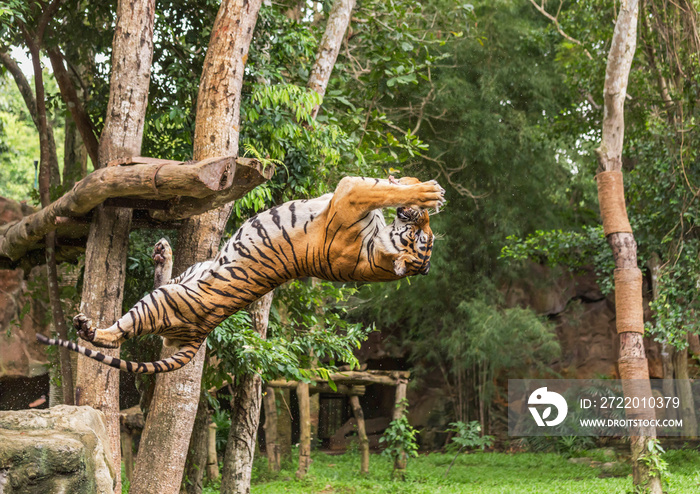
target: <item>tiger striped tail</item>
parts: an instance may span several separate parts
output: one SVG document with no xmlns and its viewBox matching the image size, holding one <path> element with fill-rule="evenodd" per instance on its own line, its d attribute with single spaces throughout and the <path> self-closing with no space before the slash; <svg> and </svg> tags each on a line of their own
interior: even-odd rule
<svg viewBox="0 0 700 494">
<path fill-rule="evenodd" d="M 183 367 L 193 359 L 199 349 L 202 343 L 190 343 L 182 346 L 177 353 L 165 359 L 151 362 L 143 362 L 127 361 L 95 351 L 65 340 L 48 338 L 40 333 L 35 336 L 39 342 L 46 345 L 51 345 L 62 346 L 90 358 L 122 371 L 134 373 L 147 374 L 151 374 L 176 370 Z"/>
</svg>

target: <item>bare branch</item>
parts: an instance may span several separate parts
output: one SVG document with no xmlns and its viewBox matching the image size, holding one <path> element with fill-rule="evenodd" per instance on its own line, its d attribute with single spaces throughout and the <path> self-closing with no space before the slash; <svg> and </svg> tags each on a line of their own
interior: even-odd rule
<svg viewBox="0 0 700 494">
<path fill-rule="evenodd" d="M 569 41 L 578 45 L 581 46 L 584 52 L 588 58 L 592 60 L 593 58 L 589 52 L 582 44 L 580 41 L 570 36 L 563 31 L 559 23 L 558 18 L 562 4 L 561 3 L 557 12 L 556 17 L 549 14 L 544 7 L 544 0 L 540 6 L 534 0 L 530 0 L 530 2 L 538 11 L 552 22 L 559 33 L 563 37 Z"/>
<path fill-rule="evenodd" d="M 18 88 L 24 100 L 31 117 L 35 125 L 38 127 L 38 121 L 36 109 L 36 99 L 29 83 L 15 60 L 14 60 L 6 49 L 0 49 L 0 61 L 7 69 L 13 77 Z"/>
<path fill-rule="evenodd" d="M 440 172 L 455 191 L 462 196 L 471 198 L 476 202 L 477 199 L 481 199 L 487 197 L 488 193 L 477 195 L 474 194 L 461 184 L 452 179 L 453 175 L 465 169 L 469 163 L 464 159 L 462 165 L 455 168 L 447 168 L 441 160 L 431 159 L 439 168 Z"/>
<path fill-rule="evenodd" d="M 307 86 L 315 91 L 323 97 L 325 94 L 332 70 L 334 66 L 350 21 L 352 11 L 355 4 L 355 0 L 335 0 L 327 22 L 327 26 L 320 44 L 316 60 L 310 74 Z M 312 109 L 311 116 L 315 118 L 321 105 L 317 105 Z"/>
</svg>

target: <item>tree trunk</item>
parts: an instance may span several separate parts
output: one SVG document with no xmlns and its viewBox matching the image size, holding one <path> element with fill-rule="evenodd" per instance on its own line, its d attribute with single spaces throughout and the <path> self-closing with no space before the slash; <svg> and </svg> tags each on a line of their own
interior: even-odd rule
<svg viewBox="0 0 700 494">
<path fill-rule="evenodd" d="M 65 116 L 64 158 L 63 181 L 64 190 L 69 190 L 75 183 L 83 178 L 87 175 L 87 151 L 85 146 L 74 122 L 70 116 Z"/>
<path fill-rule="evenodd" d="M 264 426 L 266 450 L 268 461 L 268 467 L 271 471 L 276 472 L 280 471 L 281 467 L 281 461 L 277 422 L 278 422 L 275 394 L 275 388 L 267 387 L 264 394 L 263 399 L 265 414 L 265 422 Z"/>
<path fill-rule="evenodd" d="M 233 388 L 231 424 L 223 466 L 221 492 L 225 494 L 238 494 L 249 493 L 254 455 L 259 424 L 262 398 L 262 381 L 258 373 L 249 373 L 236 379 Z M 248 307 L 254 329 L 264 340 L 267 332 L 270 311 L 274 292 L 269 292 Z"/>
<path fill-rule="evenodd" d="M 207 458 L 207 477 L 210 482 L 212 482 L 218 479 L 220 474 L 219 471 L 217 450 L 216 447 L 216 434 L 217 428 L 216 423 L 210 422 L 208 426 L 208 435 Z"/>
<path fill-rule="evenodd" d="M 207 461 L 209 430 L 209 418 L 210 418 L 207 393 L 203 388 L 200 392 L 200 398 L 190 440 L 182 485 L 180 490 L 181 494 L 201 494 L 203 489 L 205 468 Z"/>
<path fill-rule="evenodd" d="M 622 180 L 622 154 L 624 134 L 624 105 L 629 74 L 636 46 L 638 0 L 622 0 L 608 57 L 604 90 L 604 114 L 601 146 L 596 150 L 599 166 L 597 177 L 599 199 L 604 232 L 612 249 L 615 261 L 615 290 L 617 329 L 620 338 L 619 371 L 624 384 L 623 389 L 626 396 L 651 397 L 647 360 L 644 351 L 643 336 L 644 328 L 642 298 L 642 276 L 637 264 L 636 243 L 628 220 L 624 199 L 624 186 Z M 631 446 L 634 483 L 637 488 L 649 489 L 653 493 L 662 493 L 660 475 L 650 471 L 649 466 L 642 461 L 642 456 L 648 453 L 648 442 L 655 439 L 655 429 L 646 427 L 631 431 Z M 628 410 L 628 417 L 647 419 L 650 411 L 653 419 L 653 410 Z"/>
<path fill-rule="evenodd" d="M 314 90 L 322 97 L 325 95 L 326 89 L 339 52 L 342 44 L 343 39 L 351 18 L 351 14 L 355 4 L 355 0 L 335 0 L 329 16 L 324 34 L 320 44 L 318 53 L 307 84 L 309 88 Z M 316 118 L 320 105 L 316 105 L 312 110 L 311 114 L 312 118 Z"/>
<path fill-rule="evenodd" d="M 40 148 L 39 190 L 42 208 L 46 208 L 51 202 L 51 188 L 60 186 L 60 177 L 55 142 L 51 125 L 48 119 L 41 61 L 41 50 L 46 22 L 57 8 L 57 3 L 52 3 L 43 11 L 37 23 L 37 32 L 31 35 L 27 29 L 23 31 L 30 53 L 34 72 L 35 94 L 34 107 L 29 109 L 32 115 L 39 134 Z M 48 293 L 54 328 L 60 338 L 67 339 L 67 330 L 58 287 L 58 273 L 55 252 L 55 234 L 51 232 L 45 236 L 45 255 L 47 270 Z M 69 405 L 73 405 L 73 375 L 70 363 L 70 356 L 66 349 L 59 349 L 59 358 L 61 369 L 62 402 Z M 28 85 L 23 74 L 16 74 L 15 79 L 18 85 Z M 4 63 L 11 72 L 16 68 L 15 60 L 10 59 Z M 31 93 L 25 99 L 27 105 L 31 104 Z"/>
<path fill-rule="evenodd" d="M 94 127 L 84 107 L 85 98 L 80 96 L 80 84 L 74 84 L 73 80 L 65 67 L 63 57 L 57 48 L 50 48 L 48 52 L 51 62 L 55 79 L 59 87 L 62 98 L 70 112 L 72 118 L 66 118 L 66 136 L 71 126 L 75 135 L 81 134 L 77 140 L 85 154 L 84 161 L 86 165 L 87 154 L 94 163 L 98 162 L 99 144 L 95 136 Z M 80 172 L 81 168 L 79 163 L 74 172 L 74 162 L 67 151 L 65 155 L 67 164 L 72 166 L 64 169 L 64 176 L 73 183 L 81 178 Z"/>
<path fill-rule="evenodd" d="M 350 402 L 357 425 L 359 443 L 361 458 L 361 467 L 360 472 L 363 474 L 369 474 L 369 441 L 367 436 L 363 411 L 360 404 L 358 396 L 352 395 L 350 398 Z"/>
<path fill-rule="evenodd" d="M 298 468 L 295 476 L 299 479 L 304 478 L 308 470 L 311 461 L 310 457 L 311 435 L 310 412 L 309 387 L 308 383 L 303 382 L 299 382 L 296 389 L 298 400 L 299 410 L 300 432 L 299 457 Z"/>
<path fill-rule="evenodd" d="M 674 357 L 674 365 L 676 372 L 677 393 L 680 399 L 680 415 L 683 421 L 683 435 L 687 438 L 694 438 L 697 436 L 698 428 L 694 402 L 688 370 L 688 347 L 681 350 L 676 350 Z M 674 395 L 664 395 L 668 397 Z"/>
<path fill-rule="evenodd" d="M 136 0 L 129 2 L 119 1 L 116 27 L 113 40 L 110 94 L 105 123 L 100 143 L 99 158 L 101 166 L 114 159 L 140 154 L 148 95 L 153 47 L 152 39 L 155 10 L 154 0 Z M 94 212 L 87 245 L 81 311 L 99 327 L 109 327 L 121 316 L 126 257 L 132 210 L 98 207 Z M 104 412 L 107 420 L 107 428 L 115 467 L 119 469 L 121 462 L 119 411 L 119 371 L 82 356 L 78 363 L 76 393 L 76 405 L 89 405 Z M 119 357 L 119 349 L 100 349 L 106 355 Z M 87 349 L 98 350 L 91 343 L 82 342 Z M 121 480 L 118 475 L 116 491 L 121 491 Z"/>
<path fill-rule="evenodd" d="M 195 126 L 194 159 L 199 160 L 217 156 L 234 156 L 238 155 L 239 115 L 242 82 L 247 54 L 261 1 L 223 0 L 215 20 L 200 82 Z M 158 375 L 151 408 L 142 438 L 143 450 L 148 451 L 148 456 L 139 454 L 132 493 L 175 492 L 180 487 L 190 437 L 200 394 L 202 370 L 206 352 L 204 345 L 189 365 L 177 371 Z M 232 203 L 219 208 L 187 219 L 180 230 L 176 273 L 181 272 L 192 264 L 212 258 L 218 250 L 221 237 L 232 208 Z M 162 359 L 171 355 L 175 350 L 164 348 Z"/>
<path fill-rule="evenodd" d="M 181 484 L 191 434 L 197 411 L 200 395 L 202 369 L 206 356 L 206 350 L 204 344 L 197 353 L 190 364 L 176 371 L 158 374 L 151 404 L 142 436 L 130 493 L 135 494 L 149 494 L 155 492 L 177 492 Z M 205 258 L 195 256 L 199 250 L 181 246 L 184 242 L 180 242 L 173 272 L 180 274 L 190 265 Z M 175 353 L 176 347 L 163 347 L 161 358 L 165 358 Z M 211 256 L 216 251 L 211 242 L 209 246 Z"/>
<path fill-rule="evenodd" d="M 310 424 L 310 438 L 312 448 L 316 443 L 315 442 L 318 437 L 318 432 L 320 408 L 320 393 L 310 387 L 309 388 L 309 402 Z"/>
</svg>

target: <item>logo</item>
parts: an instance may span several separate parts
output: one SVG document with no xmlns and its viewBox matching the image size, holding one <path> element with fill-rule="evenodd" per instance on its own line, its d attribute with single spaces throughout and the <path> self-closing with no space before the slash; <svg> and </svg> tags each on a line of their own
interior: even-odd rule
<svg viewBox="0 0 700 494">
<path fill-rule="evenodd" d="M 568 412 L 568 406 L 565 399 L 560 394 L 547 390 L 547 387 L 543 387 L 534 391 L 530 396 L 528 400 L 528 405 L 550 405 L 543 412 L 541 417 L 537 408 L 532 406 L 529 409 L 538 426 L 555 426 L 561 424 L 564 420 Z M 551 414 L 553 405 L 557 410 L 557 417 L 550 420 L 546 420 Z"/>
</svg>

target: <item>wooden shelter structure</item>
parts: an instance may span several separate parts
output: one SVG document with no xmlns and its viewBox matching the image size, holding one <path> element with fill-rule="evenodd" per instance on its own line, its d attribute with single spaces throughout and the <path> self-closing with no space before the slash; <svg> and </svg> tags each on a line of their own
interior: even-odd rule
<svg viewBox="0 0 700 494">
<path fill-rule="evenodd" d="M 406 389 L 410 375 L 410 371 L 395 371 L 366 370 L 362 371 L 343 371 L 332 374 L 329 379 L 315 378 L 311 384 L 283 379 L 270 381 L 264 394 L 264 406 L 266 417 L 264 428 L 268 462 L 272 470 L 279 470 L 280 458 L 279 438 L 277 431 L 278 418 L 274 389 L 296 389 L 299 406 L 300 428 L 299 469 L 296 476 L 303 477 L 308 467 L 308 457 L 310 453 L 311 437 L 310 433 L 312 420 L 308 397 L 311 393 L 335 393 L 348 396 L 354 417 L 336 432 L 339 438 L 356 428 L 358 436 L 361 456 L 361 473 L 365 474 L 369 473 L 369 441 L 366 422 L 359 398 L 365 394 L 366 386 L 376 384 L 395 386 L 395 405 L 392 420 L 399 418 L 406 412 L 403 405 L 406 395 Z M 389 421 L 378 420 L 386 427 Z M 335 389 L 330 386 L 329 381 L 333 382 Z"/>
</svg>

